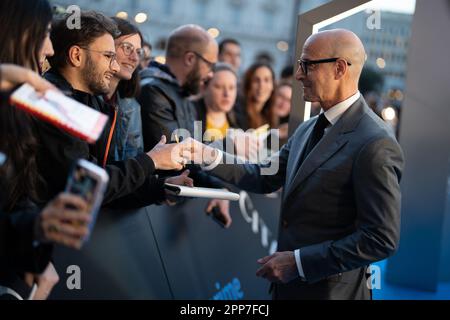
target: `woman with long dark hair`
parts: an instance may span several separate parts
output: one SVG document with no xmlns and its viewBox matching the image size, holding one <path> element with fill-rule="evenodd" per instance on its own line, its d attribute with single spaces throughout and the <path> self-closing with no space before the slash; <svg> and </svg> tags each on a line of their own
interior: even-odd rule
<svg viewBox="0 0 450 320">
<path fill-rule="evenodd" d="M 292 87 L 292 83 L 284 81 L 278 84 L 275 90 L 275 95 L 274 102 L 271 107 L 276 120 L 275 122 L 276 128 L 279 128 L 280 145 L 284 145 L 288 139 L 288 129 L 289 117 L 291 109 Z"/>
<path fill-rule="evenodd" d="M 135 98 L 138 93 L 140 88 L 139 65 L 140 61 L 144 54 L 142 46 L 143 42 L 143 38 L 141 33 L 137 27 L 128 21 L 113 16 L 112 19 L 117 25 L 118 29 L 121 33 L 119 38 L 115 39 L 116 57 L 118 63 L 120 67 L 120 71 L 115 74 L 110 83 L 110 90 L 104 99 L 110 104 L 117 107 L 119 112 L 116 135 L 115 161 L 125 160 L 136 156 L 144 151 L 142 132 L 141 107 Z"/>
<path fill-rule="evenodd" d="M 47 56 L 53 55 L 53 50 L 49 36 L 52 17 L 52 11 L 49 3 L 45 0 L 36 0 L 32 1 L 16 0 L 18 1 L 5 0 L 0 3 L 1 24 L 5 29 L 0 34 L 1 51 L 0 52 L 0 61 L 3 63 L 10 63 L 22 66 L 35 71 L 41 70 L 43 64 Z"/>
<path fill-rule="evenodd" d="M 275 124 L 275 118 L 271 106 L 273 104 L 275 83 L 275 75 L 273 70 L 268 64 L 259 62 L 252 65 L 246 72 L 244 76 L 243 89 L 243 101 L 241 101 L 246 116 L 248 121 L 248 128 L 256 129 L 266 124 L 273 128 Z"/>
<path fill-rule="evenodd" d="M 0 207 L 0 257 L 0 297 L 28 298 L 33 285 L 38 286 L 34 298 L 45 299 L 58 279 L 56 272 L 50 262 L 51 252 L 50 242 L 55 242 L 76 248 L 80 247 L 83 239 L 88 233 L 86 225 L 89 220 L 86 203 L 77 196 L 61 194 L 41 211 L 34 203 L 39 202 L 37 190 L 44 187 L 45 183 L 40 177 L 36 165 L 36 152 L 38 145 L 34 135 L 30 116 L 7 103 L 8 92 L 2 92 L 0 104 L 0 151 L 6 155 L 7 159 L 0 169 L 0 185 L 3 203 Z M 53 49 L 49 36 L 52 11 L 47 0 L 1 0 L 0 5 L 0 23 L 5 29 L 0 35 L 0 80 L 2 90 L 8 90 L 21 83 L 27 82 L 38 87 L 40 91 L 53 87 L 35 72 L 40 72 L 47 56 L 53 55 Z M 67 208 L 69 204 L 73 209 Z"/>
<path fill-rule="evenodd" d="M 0 23 L 8 29 L 0 34 L 0 63 L 5 64 L 9 63 L 21 66 L 39 73 L 47 56 L 53 55 L 53 48 L 49 36 L 52 17 L 52 10 L 47 0 L 29 1 L 21 0 L 17 1 L 8 0 L 0 2 Z M 6 210 L 11 210 L 23 196 L 25 192 L 35 201 L 37 188 L 42 187 L 37 171 L 35 157 L 36 147 L 36 140 L 31 129 L 29 116 L 24 112 L 13 108 L 3 107 L 0 112 L 3 125 L 0 129 L 0 134 L 2 138 L 0 142 L 0 148 L 8 152 L 8 167 L 13 165 L 22 170 L 15 170 L 15 175 L 8 180 L 8 194 L 6 198 Z"/>
</svg>

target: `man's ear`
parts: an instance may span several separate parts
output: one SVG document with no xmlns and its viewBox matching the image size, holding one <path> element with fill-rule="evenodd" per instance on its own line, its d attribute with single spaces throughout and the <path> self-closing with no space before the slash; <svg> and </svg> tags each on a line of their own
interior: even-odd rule
<svg viewBox="0 0 450 320">
<path fill-rule="evenodd" d="M 82 65 L 85 53 L 83 51 L 79 46 L 73 46 L 69 48 L 68 55 L 68 63 L 74 67 L 79 67 Z"/>
<path fill-rule="evenodd" d="M 348 70 L 348 66 L 345 60 L 341 59 L 340 59 L 336 61 L 335 66 L 335 80 L 338 80 L 342 78 L 346 74 Z"/>
<path fill-rule="evenodd" d="M 192 52 L 187 52 L 184 56 L 184 63 L 186 67 L 190 67 L 194 66 L 196 61 L 196 57 L 194 53 Z"/>
</svg>

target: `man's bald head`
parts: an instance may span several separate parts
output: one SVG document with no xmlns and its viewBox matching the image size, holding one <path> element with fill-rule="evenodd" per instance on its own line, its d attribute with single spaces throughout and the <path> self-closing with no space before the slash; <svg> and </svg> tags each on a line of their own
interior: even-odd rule
<svg viewBox="0 0 450 320">
<path fill-rule="evenodd" d="M 198 93 L 203 84 L 211 78 L 212 74 L 212 69 L 218 58 L 218 45 L 214 39 L 209 33 L 199 26 L 195 25 L 184 25 L 174 30 L 169 37 L 166 56 L 166 65 L 175 76 L 179 83 L 183 88 L 185 92 L 194 95 Z"/>
<path fill-rule="evenodd" d="M 364 47 L 361 41 L 355 34 L 350 31 L 342 29 L 335 29 L 320 32 L 313 35 L 306 40 L 301 57 L 301 63 L 296 74 L 296 79 L 302 83 L 303 87 L 303 94 L 305 101 L 315 102 L 319 102 L 324 110 L 327 110 L 338 103 L 347 99 L 358 91 L 359 80 L 366 57 Z M 319 60 L 326 60 L 321 62 L 316 62 Z"/>
<path fill-rule="evenodd" d="M 215 42 L 214 38 L 204 29 L 197 25 L 184 25 L 174 30 L 169 37 L 168 41 L 167 50 L 167 58 L 179 58 L 183 56 L 186 52 L 191 51 L 203 54 L 207 49 L 210 44 Z"/>
<path fill-rule="evenodd" d="M 366 59 L 366 55 L 363 43 L 361 41 L 358 36 L 349 30 L 341 29 L 334 29 L 320 32 L 310 36 L 305 42 L 304 51 L 314 52 L 315 56 L 315 59 L 338 57 L 344 59 L 353 66 L 348 70 L 352 79 L 357 81 L 359 78 Z"/>
</svg>

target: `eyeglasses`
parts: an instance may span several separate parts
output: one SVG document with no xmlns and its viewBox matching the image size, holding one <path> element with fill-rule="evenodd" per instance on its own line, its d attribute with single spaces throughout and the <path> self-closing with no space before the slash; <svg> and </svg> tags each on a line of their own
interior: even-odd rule
<svg viewBox="0 0 450 320">
<path fill-rule="evenodd" d="M 210 70 L 213 70 L 216 64 L 210 61 L 205 58 L 200 54 L 198 52 L 192 51 L 188 51 L 185 53 L 193 53 L 199 58 L 207 64 Z"/>
<path fill-rule="evenodd" d="M 302 59 L 298 60 L 299 67 L 301 67 L 303 73 L 306 75 L 308 74 L 308 67 L 312 65 L 324 63 L 328 63 L 335 62 L 342 58 L 326 58 L 328 59 L 312 60 L 304 60 Z M 349 62 L 344 60 L 348 66 L 349 66 L 353 65 Z"/>
<path fill-rule="evenodd" d="M 145 55 L 145 52 L 143 48 L 139 48 L 135 49 L 135 47 L 131 44 L 127 42 L 122 42 L 119 46 L 123 51 L 126 56 L 128 56 L 132 55 L 134 51 L 135 51 L 139 58 L 139 59 L 143 59 Z"/>
<path fill-rule="evenodd" d="M 111 51 L 100 51 L 91 49 L 84 47 L 80 47 L 80 48 L 88 51 L 100 53 L 109 60 L 109 66 L 112 67 L 113 62 L 116 61 L 116 53 Z"/>
</svg>

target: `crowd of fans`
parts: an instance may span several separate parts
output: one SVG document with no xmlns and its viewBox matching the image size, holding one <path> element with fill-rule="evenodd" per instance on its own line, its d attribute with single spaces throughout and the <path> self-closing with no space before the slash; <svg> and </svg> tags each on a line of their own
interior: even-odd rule
<svg viewBox="0 0 450 320">
<path fill-rule="evenodd" d="M 89 232 L 87 226 L 91 218 L 86 201 L 81 197 L 63 192 L 71 166 L 78 159 L 86 159 L 105 169 L 110 177 L 102 206 L 114 208 L 135 208 L 156 204 L 169 204 L 163 183 L 226 188 L 223 182 L 206 174 L 194 166 L 179 174 L 184 165 L 170 157 L 180 146 L 175 141 L 174 131 L 182 129 L 194 136 L 197 122 L 201 123 L 202 141 L 210 143 L 229 141 L 234 145 L 242 137 L 252 138 L 245 130 L 267 125 L 273 129 L 280 129 L 280 139 L 286 142 L 288 119 L 290 111 L 292 66 L 284 71 L 283 80 L 279 81 L 270 65 L 256 61 L 241 77 L 241 45 L 234 39 L 225 39 L 219 45 L 201 26 L 191 25 L 181 26 L 172 32 L 167 43 L 166 64 L 161 64 L 151 59 L 152 46 L 146 42 L 138 28 L 128 21 L 114 17 L 109 18 L 98 12 L 80 12 L 81 28 L 69 28 L 64 15 L 54 16 L 48 0 L 1 0 L 0 5 L 0 22 L 6 29 L 0 35 L 0 82 L 1 86 L 0 127 L 0 151 L 7 158 L 0 168 L 0 299 L 46 299 L 59 279 L 51 259 L 54 243 L 80 249 Z M 40 94 L 48 90 L 56 90 L 108 116 L 106 127 L 97 142 L 89 144 L 50 124 L 34 117 L 9 103 L 10 94 L 22 83 L 30 83 Z M 207 213 L 217 206 L 226 219 L 226 227 L 232 223 L 226 200 L 211 200 L 206 209 Z M 249 156 L 249 148 L 235 151 L 244 158 Z M 229 134 L 230 129 L 242 129 L 239 134 Z"/>
</svg>

